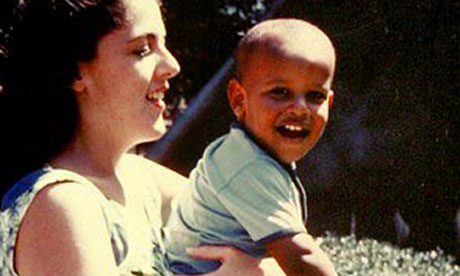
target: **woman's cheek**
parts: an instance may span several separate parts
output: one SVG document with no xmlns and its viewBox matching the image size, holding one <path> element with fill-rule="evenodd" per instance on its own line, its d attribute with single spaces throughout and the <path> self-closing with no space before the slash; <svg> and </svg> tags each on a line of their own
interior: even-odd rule
<svg viewBox="0 0 460 276">
<path fill-rule="evenodd" d="M 143 58 L 136 63 L 135 70 L 136 70 L 138 75 L 144 79 L 148 81 L 150 81 L 150 80 L 153 76 L 154 71 L 158 63 L 157 60 L 156 56 L 152 55 Z"/>
</svg>

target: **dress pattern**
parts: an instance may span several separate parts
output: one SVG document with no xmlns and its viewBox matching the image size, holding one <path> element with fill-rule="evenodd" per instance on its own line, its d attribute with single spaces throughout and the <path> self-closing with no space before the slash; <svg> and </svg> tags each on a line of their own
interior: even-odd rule
<svg viewBox="0 0 460 276">
<path fill-rule="evenodd" d="M 53 169 L 49 166 L 28 175 L 16 183 L 5 195 L 3 199 L 0 217 L 0 276 L 20 276 L 13 270 L 13 256 L 16 238 L 19 229 L 19 225 L 36 194 L 47 185 L 73 182 L 83 185 L 98 195 L 104 214 L 108 230 L 110 234 L 113 253 L 121 276 L 137 275 L 142 276 L 171 276 L 166 263 L 160 228 L 162 224 L 160 212 L 161 200 L 159 193 L 153 194 L 146 194 L 144 208 L 151 228 L 144 232 L 145 238 L 133 247 L 130 243 L 125 230 L 126 223 L 122 206 L 115 202 L 108 199 L 87 179 L 70 171 Z"/>
</svg>

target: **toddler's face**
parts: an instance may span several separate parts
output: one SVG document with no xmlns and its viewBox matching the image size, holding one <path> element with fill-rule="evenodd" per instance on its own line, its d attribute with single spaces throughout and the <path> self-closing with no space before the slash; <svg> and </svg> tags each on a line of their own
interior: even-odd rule
<svg viewBox="0 0 460 276">
<path fill-rule="evenodd" d="M 333 96 L 331 89 L 331 84 L 333 77 L 334 65 L 333 56 L 326 54 L 306 55 L 294 47 L 285 46 L 282 50 L 275 53 L 270 51 L 260 51 L 253 56 L 241 82 L 240 88 L 245 97 L 239 115 L 236 111 L 238 118 L 243 124 L 255 137 L 258 141 L 281 161 L 287 163 L 299 160 L 313 147 L 320 137 L 328 120 L 328 115 Z"/>
</svg>

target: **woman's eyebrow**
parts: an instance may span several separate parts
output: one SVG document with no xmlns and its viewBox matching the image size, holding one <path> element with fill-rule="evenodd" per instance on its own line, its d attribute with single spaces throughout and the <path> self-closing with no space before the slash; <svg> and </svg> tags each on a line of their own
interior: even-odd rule
<svg viewBox="0 0 460 276">
<path fill-rule="evenodd" d="M 147 40 L 147 41 L 152 39 L 156 39 L 155 35 L 143 34 L 144 35 L 140 35 L 129 39 L 128 42 L 129 43 L 136 42 L 140 40 Z"/>
<path fill-rule="evenodd" d="M 166 35 L 151 33 L 146 33 L 132 38 L 128 40 L 128 43 L 135 42 L 139 40 L 156 41 L 160 40 L 161 39 L 166 39 Z"/>
</svg>

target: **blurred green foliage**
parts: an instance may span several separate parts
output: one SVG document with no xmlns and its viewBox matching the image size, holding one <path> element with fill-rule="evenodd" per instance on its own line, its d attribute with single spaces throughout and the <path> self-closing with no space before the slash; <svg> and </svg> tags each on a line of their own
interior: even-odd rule
<svg viewBox="0 0 460 276">
<path fill-rule="evenodd" d="M 454 264 L 454 258 L 445 254 L 442 250 L 438 249 L 425 252 L 419 252 L 415 251 L 411 248 L 400 249 L 387 243 L 382 243 L 372 239 L 357 239 L 353 236 L 337 237 L 328 233 L 326 236 L 317 238 L 318 244 L 329 256 L 340 276 L 445 276 L 460 276 L 460 267 Z"/>
<path fill-rule="evenodd" d="M 166 11 L 165 15 L 168 32 L 168 45 L 182 66 L 181 74 L 173 81 L 172 92 L 167 97 L 170 115 L 174 117 L 179 105 L 187 102 L 192 99 L 232 53 L 243 33 L 253 25 L 262 19 L 275 1 L 271 0 L 224 0 L 220 1 L 184 0 L 171 0 L 164 3 Z"/>
</svg>

